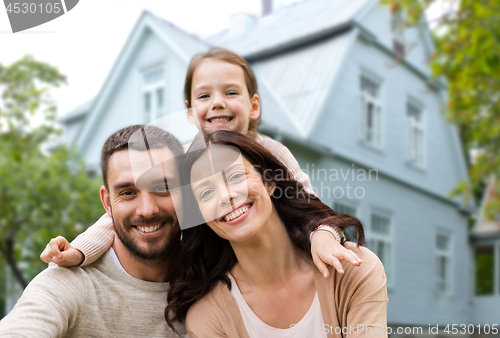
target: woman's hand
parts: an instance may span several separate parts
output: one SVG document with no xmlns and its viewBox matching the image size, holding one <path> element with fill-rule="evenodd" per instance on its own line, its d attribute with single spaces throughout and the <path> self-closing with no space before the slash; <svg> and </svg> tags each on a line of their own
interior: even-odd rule
<svg viewBox="0 0 500 338">
<path fill-rule="evenodd" d="M 319 270 L 323 275 L 325 279 L 329 277 L 329 271 L 326 265 L 327 264 L 332 266 L 341 274 L 345 273 L 340 260 L 346 260 L 354 266 L 359 266 L 362 262 L 360 258 L 352 251 L 341 245 L 329 231 L 318 229 L 312 234 L 311 241 L 311 252 L 313 261 Z"/>
<path fill-rule="evenodd" d="M 53 262 L 60 266 L 68 267 L 77 266 L 83 263 L 85 257 L 81 251 L 71 246 L 71 245 L 63 236 L 59 236 L 50 240 L 45 249 L 40 256 L 41 260 L 47 263 Z"/>
</svg>

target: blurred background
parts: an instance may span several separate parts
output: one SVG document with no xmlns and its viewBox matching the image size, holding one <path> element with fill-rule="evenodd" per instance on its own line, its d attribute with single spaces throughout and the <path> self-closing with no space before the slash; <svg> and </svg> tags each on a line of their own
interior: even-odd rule
<svg viewBox="0 0 500 338">
<path fill-rule="evenodd" d="M 166 1 L 88 0 L 80 2 L 73 10 L 55 20 L 23 32 L 11 34 L 6 12 L 0 11 L 0 314 L 8 313 L 29 280 L 46 266 L 37 258 L 50 239 L 60 234 L 71 240 L 103 214 L 98 192 L 101 184 L 99 155 L 106 137 L 127 125 L 150 122 L 184 109 L 183 82 L 192 55 L 222 46 L 247 58 L 257 77 L 262 107 L 260 131 L 287 145 L 310 177 L 319 197 L 338 212 L 357 216 L 364 225 L 368 247 L 380 257 L 387 273 L 389 298 L 388 321 L 390 326 L 407 328 L 390 336 L 425 336 L 453 334 L 451 324 L 474 324 L 457 330 L 470 337 L 492 332 L 493 324 L 500 325 L 500 185 L 497 180 L 500 169 L 500 77 L 500 5 L 499 1 L 439 0 L 342 0 Z M 182 140 L 184 119 L 171 127 Z"/>
</svg>

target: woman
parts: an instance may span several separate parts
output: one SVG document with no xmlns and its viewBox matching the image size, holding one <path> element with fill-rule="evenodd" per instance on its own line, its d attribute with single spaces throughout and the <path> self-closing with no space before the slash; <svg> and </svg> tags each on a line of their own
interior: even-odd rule
<svg viewBox="0 0 500 338">
<path fill-rule="evenodd" d="M 191 337 L 285 337 L 302 333 L 301 337 L 317 337 L 354 335 L 385 337 L 387 297 L 385 276 L 382 264 L 374 254 L 361 246 L 364 240 L 362 225 L 356 218 L 346 215 L 335 217 L 336 213 L 317 198 L 306 193 L 301 185 L 292 179 L 287 170 L 271 153 L 250 137 L 228 131 L 216 131 L 206 139 L 196 138 L 186 156 L 183 183 L 190 182 L 193 194 L 189 197 L 198 203 L 200 211 L 207 223 L 184 231 L 181 251 L 178 260 L 172 270 L 171 289 L 165 314 L 169 324 L 185 317 L 187 329 Z M 334 274 L 325 281 L 311 262 L 309 232 L 320 225 L 336 225 L 343 228 L 355 223 L 358 245 L 346 243 L 364 262 L 359 268 L 343 263 L 345 271 L 344 275 Z"/>
</svg>

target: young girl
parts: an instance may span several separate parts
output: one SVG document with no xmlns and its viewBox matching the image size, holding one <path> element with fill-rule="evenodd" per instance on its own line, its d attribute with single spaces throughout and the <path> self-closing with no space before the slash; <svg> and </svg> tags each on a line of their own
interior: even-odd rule
<svg viewBox="0 0 500 338">
<path fill-rule="evenodd" d="M 257 91 L 257 81 L 248 63 L 240 56 L 228 50 L 222 49 L 212 49 L 206 53 L 197 55 L 192 59 L 187 72 L 184 89 L 186 107 L 190 108 L 188 118 L 190 122 L 195 124 L 201 130 L 213 130 L 224 129 L 246 134 L 250 131 L 254 131 L 258 142 L 268 150 L 286 166 L 296 180 L 300 182 L 308 193 L 314 194 L 309 178 L 300 168 L 298 163 L 289 150 L 282 144 L 266 136 L 256 133 L 260 117 L 260 101 Z M 71 245 L 62 237 L 51 240 L 40 257 L 46 262 L 53 262 L 62 266 L 86 265 L 92 263 L 111 246 L 114 236 L 112 219 L 105 214 L 92 226 L 74 240 Z M 313 260 L 326 279 L 330 273 L 325 264 L 333 265 L 339 273 L 343 273 L 343 268 L 338 259 L 344 259 L 356 266 L 362 263 L 359 257 L 352 251 L 343 247 L 340 243 L 343 238 L 343 232 L 337 227 L 320 226 L 322 231 L 316 231 L 311 234 Z"/>
</svg>

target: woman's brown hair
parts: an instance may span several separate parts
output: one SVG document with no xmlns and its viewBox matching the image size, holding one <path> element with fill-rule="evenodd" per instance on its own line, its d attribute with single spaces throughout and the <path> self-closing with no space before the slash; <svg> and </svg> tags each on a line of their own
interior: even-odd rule
<svg viewBox="0 0 500 338">
<path fill-rule="evenodd" d="M 193 57 L 189 65 L 185 80 L 184 89 L 185 100 L 188 102 L 188 108 L 191 108 L 192 104 L 192 97 L 191 97 L 193 77 L 195 71 L 205 60 L 217 60 L 222 61 L 241 67 L 243 71 L 246 85 L 250 99 L 256 94 L 258 90 L 255 76 L 251 68 L 244 58 L 237 54 L 229 50 L 220 48 L 214 48 L 203 54 L 198 54 Z M 260 115 L 259 118 L 255 120 L 251 120 L 249 126 L 248 130 L 256 132 L 260 119 Z"/>
<path fill-rule="evenodd" d="M 260 174 L 264 182 L 275 184 L 275 189 L 271 197 L 272 202 L 279 215 L 294 246 L 306 253 L 311 258 L 310 232 L 320 225 L 339 226 L 342 230 L 353 224 L 356 228 L 354 234 L 357 240 L 358 245 L 363 245 L 364 241 L 363 227 L 357 218 L 344 214 L 338 214 L 320 201 L 318 197 L 308 194 L 304 189 L 301 183 L 293 179 L 287 168 L 270 152 L 252 137 L 253 133 L 246 135 L 224 130 L 219 130 L 205 137 L 201 134 L 197 136 L 191 145 L 187 153 L 183 164 L 182 177 L 183 185 L 190 182 L 191 169 L 196 160 L 206 152 L 207 145 L 225 145 L 239 149 L 243 157 L 249 161 Z M 177 258 L 171 267 L 169 280 L 171 288 L 168 294 L 165 312 L 165 317 L 169 325 L 173 328 L 173 321 L 183 321 L 191 305 L 204 296 L 220 281 L 225 282 L 230 289 L 231 284 L 227 274 L 237 261 L 236 257 L 229 242 L 218 236 L 206 223 L 183 231 L 183 238 Z M 182 196 L 191 200 L 195 196 Z M 189 209 L 189 213 L 200 211 Z"/>
</svg>

